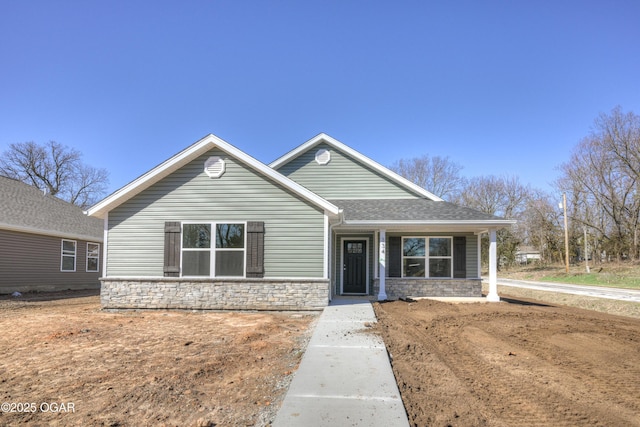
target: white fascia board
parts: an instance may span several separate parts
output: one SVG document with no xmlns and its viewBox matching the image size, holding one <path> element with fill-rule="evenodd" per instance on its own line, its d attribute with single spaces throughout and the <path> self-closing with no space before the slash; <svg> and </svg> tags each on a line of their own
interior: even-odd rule
<svg viewBox="0 0 640 427">
<path fill-rule="evenodd" d="M 271 168 L 277 169 L 308 150 L 321 143 L 324 142 L 345 153 L 370 167 L 385 176 L 412 190 L 414 192 L 434 201 L 444 201 L 441 198 L 401 176 L 366 156 L 324 133 L 320 134 L 309 140 L 293 150 L 269 164 Z"/>
<path fill-rule="evenodd" d="M 18 226 L 10 224 L 0 223 L 0 229 L 10 231 L 31 234 L 51 237 L 85 241 L 98 243 L 102 243 L 103 241 L 102 237 L 91 236 L 87 235 L 70 233 L 61 232 L 53 230 L 47 230 L 35 228 L 34 227 Z"/>
<path fill-rule="evenodd" d="M 349 227 L 392 229 L 430 228 L 428 229 L 454 230 L 464 231 L 485 232 L 492 228 L 497 229 L 508 228 L 515 224 L 516 220 L 498 220 L 476 221 L 471 220 L 465 221 L 397 221 L 369 221 L 363 220 L 361 221 L 345 221 L 342 225 Z"/>
<path fill-rule="evenodd" d="M 240 160 L 247 165 L 291 190 L 300 196 L 334 215 L 338 214 L 338 208 L 321 197 L 300 185 L 213 134 L 210 134 L 126 185 L 87 210 L 87 215 L 103 218 L 109 211 L 123 203 L 150 186 L 164 178 L 205 152 L 215 147 Z"/>
</svg>

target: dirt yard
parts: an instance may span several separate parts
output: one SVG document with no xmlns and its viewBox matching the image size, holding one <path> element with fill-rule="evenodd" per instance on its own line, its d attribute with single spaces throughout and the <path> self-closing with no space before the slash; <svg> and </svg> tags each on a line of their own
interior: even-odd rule
<svg viewBox="0 0 640 427">
<path fill-rule="evenodd" d="M 36 294 L 20 298 L 0 297 L 0 425 L 71 426 L 75 425 L 110 426 L 232 426 L 269 425 L 274 418 L 311 333 L 318 313 L 267 313 L 156 311 L 101 312 L 97 295 L 77 294 Z M 624 318 L 574 308 L 517 302 L 493 304 L 450 304 L 424 300 L 417 302 L 373 303 L 380 322 L 373 331 L 382 335 L 393 358 L 393 367 L 412 426 L 640 426 L 640 319 Z"/>
<path fill-rule="evenodd" d="M 414 302 L 373 303 L 379 322 L 376 328 L 382 335 L 392 358 L 394 371 L 411 426 L 640 426 L 640 319 L 627 318 L 567 307 L 557 307 L 513 301 L 494 304 L 481 303 L 456 305 L 433 301 L 422 300 Z"/>
<path fill-rule="evenodd" d="M 268 425 L 274 418 L 305 348 L 317 313 L 238 313 L 167 311 L 133 311 L 114 313 L 100 311 L 99 296 L 75 293 L 71 299 L 68 295 L 36 294 L 19 298 L 1 296 L 0 302 L 0 425 L 73 426 L 163 426 L 239 426 Z"/>
</svg>

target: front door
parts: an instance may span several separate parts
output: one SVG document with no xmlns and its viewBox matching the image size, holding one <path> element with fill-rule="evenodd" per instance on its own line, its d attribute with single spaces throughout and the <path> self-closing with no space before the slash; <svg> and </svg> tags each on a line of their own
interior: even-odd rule
<svg viewBox="0 0 640 427">
<path fill-rule="evenodd" d="M 342 292 L 346 294 L 367 294 L 367 255 L 366 240 L 343 240 L 343 287 Z"/>
</svg>

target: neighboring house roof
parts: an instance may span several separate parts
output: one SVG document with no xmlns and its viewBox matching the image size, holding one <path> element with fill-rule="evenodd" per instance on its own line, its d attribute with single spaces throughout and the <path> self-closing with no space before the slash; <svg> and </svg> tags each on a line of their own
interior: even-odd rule
<svg viewBox="0 0 640 427">
<path fill-rule="evenodd" d="M 103 219 L 108 212 L 174 172 L 191 161 L 215 147 L 236 158 L 256 171 L 288 189 L 302 198 L 332 214 L 336 215 L 340 212 L 336 206 L 309 190 L 216 136 L 209 134 L 192 145 L 113 193 L 95 205 L 88 209 L 88 214 Z"/>
<path fill-rule="evenodd" d="M 35 187 L 0 175 L 0 229 L 76 239 L 103 242 L 103 222 L 98 219 L 87 217 L 79 207 L 45 193 Z"/>
<path fill-rule="evenodd" d="M 274 169 L 278 169 L 285 164 L 291 161 L 321 143 L 325 143 L 346 154 L 354 158 L 389 179 L 425 198 L 436 201 L 442 201 L 442 199 L 434 194 L 415 184 L 355 150 L 324 133 L 319 134 L 268 165 Z"/>
<path fill-rule="evenodd" d="M 337 200 L 333 199 L 329 201 L 343 209 L 343 220 L 346 225 L 360 225 L 383 224 L 393 227 L 405 225 L 425 225 L 450 227 L 455 224 L 458 230 L 460 226 L 475 231 L 483 231 L 490 227 L 506 227 L 514 224 L 516 220 L 508 220 L 472 209 L 456 205 L 448 202 L 423 199 L 367 199 Z"/>
</svg>

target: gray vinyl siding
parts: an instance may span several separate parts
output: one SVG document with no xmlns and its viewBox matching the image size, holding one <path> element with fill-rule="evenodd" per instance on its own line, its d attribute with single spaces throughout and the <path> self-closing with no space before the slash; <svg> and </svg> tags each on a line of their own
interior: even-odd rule
<svg viewBox="0 0 640 427">
<path fill-rule="evenodd" d="M 480 274 L 478 271 L 478 257 L 479 257 L 477 244 L 478 236 L 474 234 L 466 234 L 466 275 L 467 278 L 480 278 Z"/>
<path fill-rule="evenodd" d="M 4 230 L 0 230 L 0 293 L 12 293 L 16 291 L 42 291 L 99 288 L 100 272 L 86 272 L 86 260 L 87 240 L 67 239 L 76 241 L 76 272 L 61 272 L 61 242 L 64 238 Z"/>
<path fill-rule="evenodd" d="M 387 178 L 353 158 L 339 151 L 327 144 L 319 144 L 280 167 L 278 171 L 288 177 L 326 199 L 384 198 L 389 199 L 414 198 L 419 196 L 405 187 Z M 323 149 L 331 151 L 331 161 L 325 165 L 319 165 L 315 160 L 316 151 Z"/>
<path fill-rule="evenodd" d="M 324 277 L 324 212 L 273 181 L 219 150 L 212 150 L 132 198 L 109 213 L 108 254 L 107 275 L 111 277 L 124 276 L 163 276 L 164 221 L 222 221 L 265 221 L 265 277 Z M 226 163 L 226 172 L 219 178 L 211 179 L 203 171 L 204 162 L 211 156 L 222 156 Z"/>
</svg>

